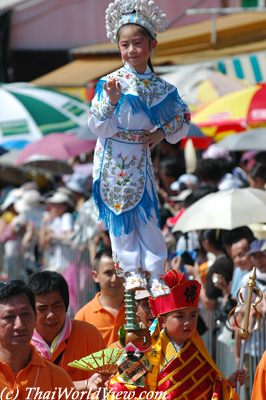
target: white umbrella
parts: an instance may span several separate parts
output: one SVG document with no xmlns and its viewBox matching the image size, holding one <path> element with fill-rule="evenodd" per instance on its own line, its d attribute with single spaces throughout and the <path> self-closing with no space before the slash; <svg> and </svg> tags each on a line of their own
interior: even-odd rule
<svg viewBox="0 0 266 400">
<path fill-rule="evenodd" d="M 197 201 L 185 210 L 185 211 L 173 227 L 173 232 L 179 231 L 186 232 L 195 230 L 212 229 L 223 229 L 230 230 L 237 227 L 249 225 L 256 222 L 266 222 L 266 191 L 253 188 L 244 188 L 240 189 L 231 189 L 209 194 Z"/>
<path fill-rule="evenodd" d="M 266 150 L 266 128 L 259 128 L 250 130 L 245 133 L 241 133 L 235 134 L 230 135 L 218 142 L 217 145 L 226 149 L 230 151 L 239 151 L 256 150 L 261 151 Z"/>
<path fill-rule="evenodd" d="M 11 140 L 24 141 L 34 141 L 50 133 L 70 131 L 77 131 L 83 128 L 87 125 L 87 117 L 89 108 L 87 104 L 77 99 L 66 94 L 38 87 L 28 83 L 14 83 L 0 85 L 0 143 L 3 144 Z"/>
</svg>

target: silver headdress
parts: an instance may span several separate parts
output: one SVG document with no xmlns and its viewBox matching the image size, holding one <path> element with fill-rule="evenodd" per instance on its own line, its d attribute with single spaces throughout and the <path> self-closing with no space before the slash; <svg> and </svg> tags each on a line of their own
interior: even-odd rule
<svg viewBox="0 0 266 400">
<path fill-rule="evenodd" d="M 155 4 L 153 0 L 116 0 L 112 3 L 110 3 L 106 11 L 106 28 L 107 36 L 113 43 L 116 42 L 117 37 L 117 33 L 121 26 L 130 23 L 140 25 L 147 29 L 153 38 L 156 38 L 156 34 L 163 31 L 167 28 L 168 24 L 167 18 L 160 8 Z"/>
</svg>

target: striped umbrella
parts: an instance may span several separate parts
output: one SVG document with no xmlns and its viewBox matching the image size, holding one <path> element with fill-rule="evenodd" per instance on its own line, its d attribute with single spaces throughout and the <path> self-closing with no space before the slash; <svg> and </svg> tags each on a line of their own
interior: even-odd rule
<svg viewBox="0 0 266 400">
<path fill-rule="evenodd" d="M 32 142 L 50 133 L 55 132 L 75 131 L 86 126 L 87 122 L 88 105 L 85 103 L 71 96 L 49 89 L 38 87 L 28 83 L 14 83 L 0 85 L 0 143 L 3 144 L 11 140 Z"/>
<path fill-rule="evenodd" d="M 221 97 L 211 103 L 192 115 L 192 121 L 208 136 L 212 137 L 217 141 L 230 134 L 247 130 L 249 128 L 261 127 L 266 126 L 266 84 L 258 84 Z"/>
</svg>

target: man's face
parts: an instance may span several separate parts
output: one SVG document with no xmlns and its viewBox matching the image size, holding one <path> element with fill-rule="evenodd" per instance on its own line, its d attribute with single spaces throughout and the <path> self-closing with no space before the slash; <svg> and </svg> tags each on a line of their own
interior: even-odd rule
<svg viewBox="0 0 266 400">
<path fill-rule="evenodd" d="M 36 319 L 36 330 L 49 345 L 55 337 L 61 330 L 64 324 L 66 312 L 64 301 L 59 291 L 53 291 L 43 295 L 36 295 L 36 308 L 37 312 Z"/>
<path fill-rule="evenodd" d="M 102 293 L 113 296 L 114 294 L 123 293 L 123 282 L 124 282 L 123 278 L 117 277 L 113 260 L 107 256 L 102 256 L 99 263 L 98 271 L 93 270 L 93 277 L 94 281 L 100 285 L 101 291 Z"/>
<path fill-rule="evenodd" d="M 25 294 L 21 294 L 11 298 L 5 304 L 1 303 L 0 306 L 0 347 L 8 349 L 14 349 L 15 347 L 29 345 L 31 340 L 34 329 L 35 323 L 35 315 L 33 310 L 26 295 Z"/>
<path fill-rule="evenodd" d="M 266 272 L 266 250 L 261 252 L 253 253 L 250 257 L 252 262 L 255 267 L 258 267 L 261 272 Z"/>
<path fill-rule="evenodd" d="M 247 271 L 251 270 L 253 264 L 250 257 L 248 256 L 249 246 L 248 241 L 245 239 L 241 239 L 241 240 L 235 243 L 231 246 L 231 257 L 235 266 L 239 266 L 243 271 Z"/>
</svg>

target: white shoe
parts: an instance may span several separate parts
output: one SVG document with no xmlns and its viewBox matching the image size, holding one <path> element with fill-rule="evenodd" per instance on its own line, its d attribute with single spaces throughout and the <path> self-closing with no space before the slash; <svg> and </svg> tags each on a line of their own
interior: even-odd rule
<svg viewBox="0 0 266 400">
<path fill-rule="evenodd" d="M 147 287 L 147 282 L 145 278 L 139 273 L 133 272 L 129 272 L 125 277 L 125 281 L 124 286 L 126 291 L 129 290 L 146 289 Z"/>
<path fill-rule="evenodd" d="M 149 283 L 150 290 L 149 290 L 152 296 L 153 297 L 157 297 L 169 294 L 171 293 L 170 289 L 164 281 L 159 277 L 153 278 L 151 276 Z"/>
</svg>

